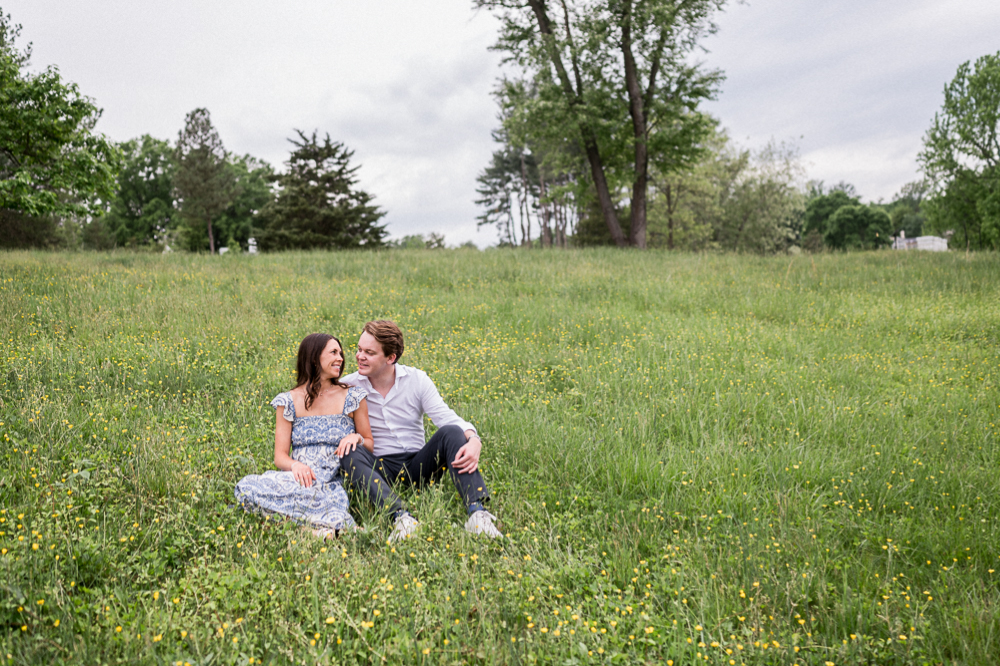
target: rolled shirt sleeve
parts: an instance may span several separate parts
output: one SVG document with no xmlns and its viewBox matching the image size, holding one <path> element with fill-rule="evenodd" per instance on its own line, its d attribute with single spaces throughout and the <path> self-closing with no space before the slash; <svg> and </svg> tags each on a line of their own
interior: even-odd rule
<svg viewBox="0 0 1000 666">
<path fill-rule="evenodd" d="M 469 430 L 478 433 L 474 425 L 460 418 L 444 401 L 432 380 L 422 371 L 417 370 L 413 373 L 419 378 L 418 392 L 423 411 L 431 420 L 437 428 L 452 425 L 458 425 L 465 431 Z"/>
</svg>

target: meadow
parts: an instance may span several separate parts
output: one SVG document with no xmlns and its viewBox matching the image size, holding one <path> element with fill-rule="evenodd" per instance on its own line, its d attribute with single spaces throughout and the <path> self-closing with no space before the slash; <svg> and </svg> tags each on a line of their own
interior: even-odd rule
<svg viewBox="0 0 1000 666">
<path fill-rule="evenodd" d="M 315 253 L 257 256 L 0 253 L 0 664 L 620 664 L 984 664 L 1000 654 L 1000 474 L 1000 256 L 889 252 L 766 258 L 613 251 L 462 251 Z M 464 511 L 449 482 L 404 494 L 422 524 L 418 537 L 391 547 L 388 521 L 355 501 L 351 509 L 367 531 L 323 543 L 292 523 L 259 518 L 236 507 L 232 487 L 241 476 L 273 468 L 274 395 L 291 387 L 297 342 L 310 331 L 334 332 L 351 349 L 365 320 L 394 318 L 408 336 L 404 362 L 427 370 L 450 405 L 478 426 L 485 442 L 483 468 L 505 539 L 481 541 L 463 533 Z"/>
</svg>

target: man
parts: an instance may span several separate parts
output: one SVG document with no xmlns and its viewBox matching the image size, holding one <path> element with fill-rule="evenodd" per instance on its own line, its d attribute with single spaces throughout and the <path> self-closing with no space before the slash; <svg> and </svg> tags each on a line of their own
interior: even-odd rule
<svg viewBox="0 0 1000 666">
<path fill-rule="evenodd" d="M 466 531 L 495 538 L 502 536 L 494 523 L 497 518 L 483 508 L 489 494 L 478 468 L 482 444 L 474 425 L 463 420 L 445 404 L 434 384 L 424 371 L 397 363 L 404 352 L 403 335 L 394 322 L 381 320 L 367 323 L 359 340 L 356 356 L 359 371 L 344 377 L 341 382 L 367 389 L 368 411 L 374 443 L 373 454 L 360 446 L 341 458 L 342 470 L 359 496 L 367 496 L 372 503 L 392 514 L 395 524 L 388 541 L 393 542 L 410 537 L 417 530 L 418 522 L 404 507 L 392 486 L 399 482 L 412 485 L 438 479 L 448 469 L 456 488 L 466 505 L 469 517 L 465 525 Z M 426 443 L 423 423 L 425 413 L 439 429 Z"/>
</svg>

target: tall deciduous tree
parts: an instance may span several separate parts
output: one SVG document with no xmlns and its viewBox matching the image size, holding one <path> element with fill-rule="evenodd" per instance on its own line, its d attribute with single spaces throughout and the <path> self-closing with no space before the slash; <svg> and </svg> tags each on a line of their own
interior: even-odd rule
<svg viewBox="0 0 1000 666">
<path fill-rule="evenodd" d="M 274 171 L 269 163 L 249 155 L 238 157 L 230 156 L 228 163 L 234 182 L 234 198 L 216 222 L 220 243 L 226 243 L 231 252 L 248 247 L 249 239 L 255 235 L 255 229 L 259 224 L 259 213 L 275 198 L 274 185 Z"/>
<path fill-rule="evenodd" d="M 822 249 L 828 230 L 830 218 L 842 207 L 860 205 L 860 199 L 853 192 L 853 187 L 844 183 L 829 190 L 825 189 L 822 182 L 813 183 L 805 206 L 803 234 L 806 248 L 812 250 Z"/>
<path fill-rule="evenodd" d="M 10 16 L 0 13 L 0 226 L 3 232 L 1 242 L 8 244 L 13 234 L 33 243 L 46 241 L 24 225 L 51 224 L 53 219 L 99 215 L 103 212 L 103 204 L 110 199 L 120 159 L 118 151 L 112 142 L 93 130 L 101 113 L 91 99 L 81 94 L 75 84 L 64 82 L 55 66 L 34 74 L 27 71 L 31 53 L 30 46 L 20 51 L 14 43 L 20 33 L 20 26 L 11 23 Z"/>
<path fill-rule="evenodd" d="M 705 154 L 693 168 L 685 172 L 656 173 L 650 210 L 651 244 L 689 250 L 717 249 L 764 254 L 783 251 L 799 241 L 803 200 L 801 185 L 803 171 L 794 146 L 772 142 L 758 151 L 739 149 L 731 144 L 724 132 L 718 131 L 704 143 Z"/>
<path fill-rule="evenodd" d="M 522 126 L 538 128 L 540 134 L 577 142 L 586 156 L 601 213 L 614 244 L 646 247 L 646 198 L 650 157 L 671 152 L 671 160 L 679 166 L 691 162 L 698 152 L 697 143 L 710 126 L 695 110 L 699 101 L 712 96 L 721 76 L 690 64 L 689 54 L 701 38 L 715 29 L 711 17 L 725 0 L 561 0 L 557 3 L 546 0 L 474 0 L 476 6 L 494 10 L 502 20 L 501 36 L 495 48 L 508 53 L 508 60 L 520 66 L 537 92 L 520 111 L 530 120 Z M 615 209 L 619 186 L 631 191 L 629 235 L 627 239 Z"/>
<path fill-rule="evenodd" d="M 145 245 L 153 242 L 174 226 L 176 211 L 174 204 L 174 150 L 167 141 L 145 135 L 140 138 L 127 141 L 120 145 L 124 157 L 123 164 L 117 179 L 117 189 L 108 214 L 104 219 L 104 226 L 117 245 Z"/>
<path fill-rule="evenodd" d="M 842 206 L 828 220 L 824 238 L 827 245 L 836 249 L 876 249 L 891 244 L 892 229 L 890 217 L 884 210 L 874 206 L 859 205 Z"/>
<path fill-rule="evenodd" d="M 310 137 L 296 129 L 298 139 L 289 139 L 295 148 L 286 164 L 288 171 L 275 177 L 280 188 L 275 199 L 260 212 L 262 228 L 257 238 L 262 250 L 273 250 L 321 248 L 325 249 L 375 247 L 382 245 L 387 230 L 377 222 L 386 214 L 372 203 L 372 196 L 356 187 L 356 172 L 359 167 L 349 166 L 353 153 L 341 143 L 332 141 L 328 134 L 320 141 L 315 130 Z"/>
<path fill-rule="evenodd" d="M 961 64 L 952 81 L 944 89 L 944 102 L 924 140 L 924 149 L 918 156 L 925 173 L 935 186 L 928 208 L 927 227 L 936 232 L 955 231 L 952 242 L 964 244 L 967 249 L 1000 248 L 1000 52 Z"/>
<path fill-rule="evenodd" d="M 235 192 L 235 182 L 232 170 L 228 166 L 226 153 L 218 133 L 212 124 L 209 111 L 199 107 L 187 114 L 184 127 L 180 132 L 175 150 L 176 170 L 174 177 L 174 188 L 180 207 L 181 220 L 187 234 L 186 243 L 190 249 L 203 249 L 206 236 L 209 252 L 215 254 L 217 245 L 213 227 L 215 221 L 232 202 Z"/>
</svg>

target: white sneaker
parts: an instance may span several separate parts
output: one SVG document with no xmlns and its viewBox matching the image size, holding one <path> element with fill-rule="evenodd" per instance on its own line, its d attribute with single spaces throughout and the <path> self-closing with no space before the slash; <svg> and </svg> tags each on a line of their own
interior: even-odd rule
<svg viewBox="0 0 1000 666">
<path fill-rule="evenodd" d="M 413 516 L 408 513 L 402 513 L 395 521 L 394 528 L 388 539 L 389 543 L 394 543 L 401 540 L 409 538 L 414 534 L 419 524 Z"/>
<path fill-rule="evenodd" d="M 496 517 L 492 514 L 484 510 L 480 510 L 471 514 L 465 524 L 466 531 L 474 535 L 485 535 L 491 538 L 498 538 L 503 536 L 494 523 Z"/>
</svg>

